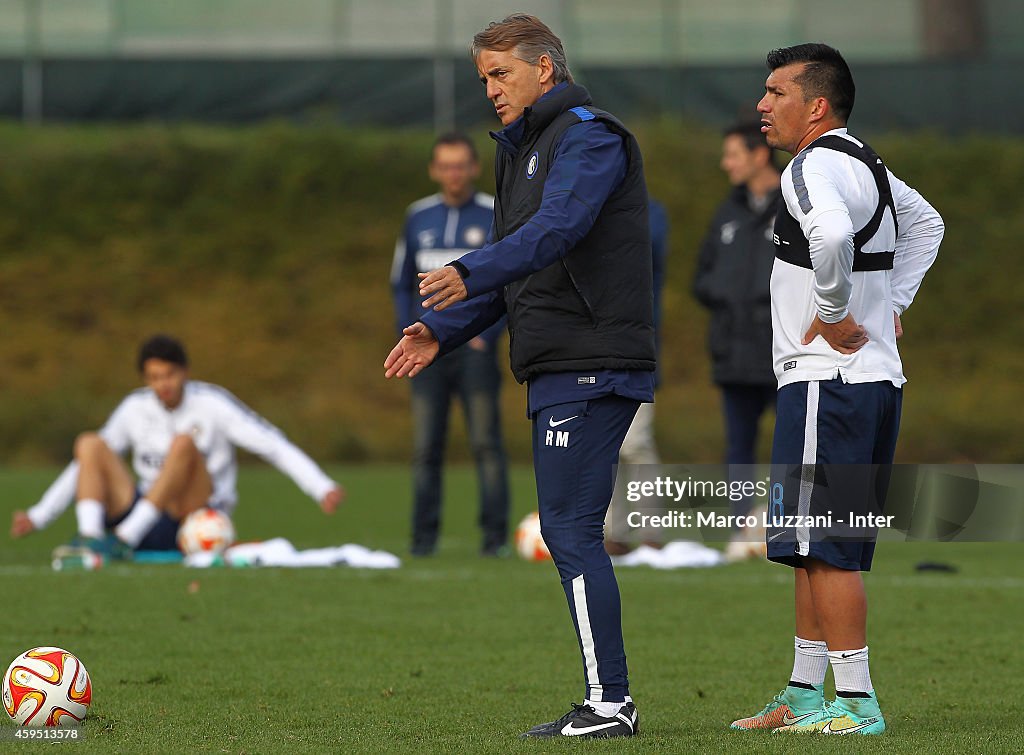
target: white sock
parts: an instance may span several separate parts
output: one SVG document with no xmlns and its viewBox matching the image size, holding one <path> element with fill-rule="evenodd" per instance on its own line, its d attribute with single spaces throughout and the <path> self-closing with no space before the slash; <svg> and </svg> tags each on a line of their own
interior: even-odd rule
<svg viewBox="0 0 1024 755">
<path fill-rule="evenodd" d="M 132 548 L 136 548 L 142 540 L 149 532 L 160 518 L 161 512 L 149 499 L 143 498 L 138 501 L 127 516 L 114 530 L 117 537 Z"/>
<path fill-rule="evenodd" d="M 823 686 L 829 662 L 829 654 L 826 643 L 821 641 L 804 640 L 796 635 L 794 643 L 795 649 L 794 665 L 791 680 L 802 683 L 817 686 Z"/>
<path fill-rule="evenodd" d="M 93 499 L 80 499 L 75 506 L 75 511 L 79 536 L 86 538 L 103 538 L 105 531 L 105 509 L 100 501 Z"/>
<path fill-rule="evenodd" d="M 866 646 L 860 649 L 836 651 L 829 651 L 828 655 L 833 671 L 837 693 L 842 692 L 856 692 L 867 693 L 873 691 L 869 670 L 869 660 L 868 647 Z"/>
<path fill-rule="evenodd" d="M 597 715 L 607 718 L 613 718 L 625 704 L 625 702 L 596 702 L 588 700 L 584 700 L 584 704 L 593 707 Z"/>
</svg>

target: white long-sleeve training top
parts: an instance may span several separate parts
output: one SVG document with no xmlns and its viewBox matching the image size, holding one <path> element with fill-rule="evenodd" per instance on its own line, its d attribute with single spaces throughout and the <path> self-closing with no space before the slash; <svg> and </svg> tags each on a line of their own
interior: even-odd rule
<svg viewBox="0 0 1024 755">
<path fill-rule="evenodd" d="M 175 410 L 166 409 L 152 390 L 145 388 L 134 391 L 121 402 L 98 433 L 113 451 L 122 455 L 130 450 L 139 488 L 144 495 L 158 476 L 173 438 L 182 434 L 189 435 L 204 458 L 213 484 L 210 505 L 230 513 L 237 504 L 237 475 L 236 446 L 258 455 L 288 476 L 308 495 L 317 501 L 337 486 L 310 457 L 288 440 L 280 430 L 245 405 L 226 389 L 213 384 L 190 380 L 185 384 L 182 402 Z M 34 526 L 40 530 L 53 522 L 75 499 L 79 464 L 72 462 L 46 491 L 39 502 L 26 512 Z"/>
<path fill-rule="evenodd" d="M 902 314 L 912 302 L 928 269 L 934 261 L 945 229 L 941 217 L 919 193 L 885 169 L 894 200 L 899 236 L 887 210 L 876 233 L 861 247 L 865 253 L 894 252 L 892 270 L 853 271 L 854 234 L 868 224 L 879 203 L 879 191 L 871 170 L 860 160 L 834 149 L 814 148 L 799 152 L 783 172 L 782 189 L 787 211 L 797 221 L 809 247 L 812 270 L 776 258 L 771 279 L 774 368 L 780 387 L 795 382 L 840 378 L 849 383 L 888 381 L 898 387 L 906 382 L 896 342 L 893 313 Z M 816 314 L 827 324 L 840 321 L 849 313 L 867 331 L 869 342 L 854 354 L 845 355 L 833 350 L 820 335 L 807 345 L 801 343 Z M 844 127 L 827 132 L 862 146 Z"/>
</svg>

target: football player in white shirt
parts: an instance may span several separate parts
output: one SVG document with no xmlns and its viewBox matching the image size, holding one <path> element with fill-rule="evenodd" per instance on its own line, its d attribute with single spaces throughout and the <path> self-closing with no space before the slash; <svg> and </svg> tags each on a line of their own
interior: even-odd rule
<svg viewBox="0 0 1024 755">
<path fill-rule="evenodd" d="M 17 538 L 48 526 L 74 501 L 79 533 L 74 544 L 108 558 L 129 558 L 132 550 L 174 550 L 179 522 L 194 510 L 208 505 L 230 514 L 237 503 L 235 446 L 241 447 L 265 459 L 286 474 L 328 514 L 333 513 L 344 498 L 344 490 L 277 429 L 221 387 L 189 379 L 187 354 L 180 342 L 166 335 L 155 335 L 141 345 L 137 365 L 147 387 L 128 394 L 99 431 L 82 433 L 75 441 L 73 461 L 43 495 L 42 499 L 27 511 L 15 511 L 10 534 Z M 137 483 L 121 456 L 130 450 Z"/>
<path fill-rule="evenodd" d="M 774 228 L 776 255 L 771 282 L 774 363 L 779 385 L 772 457 L 773 483 L 768 515 L 786 525 L 767 529 L 768 559 L 794 567 L 796 617 L 795 662 L 788 686 L 758 714 L 733 722 L 733 728 L 836 734 L 881 734 L 886 726 L 869 676 L 866 634 L 866 598 L 860 572 L 870 568 L 878 528 L 834 529 L 815 516 L 834 510 L 841 526 L 854 513 L 871 513 L 883 503 L 899 425 L 904 377 L 895 339 L 903 334 L 899 318 L 912 301 L 936 255 L 944 230 L 941 218 L 920 194 L 892 175 L 871 148 L 848 133 L 845 126 L 854 102 L 855 86 L 848 66 L 838 51 L 823 44 L 804 44 L 769 52 L 766 93 L 757 106 L 768 144 L 795 154 L 782 179 L 783 197 Z M 829 664 L 834 669 L 836 701 L 824 701 L 823 686 Z"/>
</svg>

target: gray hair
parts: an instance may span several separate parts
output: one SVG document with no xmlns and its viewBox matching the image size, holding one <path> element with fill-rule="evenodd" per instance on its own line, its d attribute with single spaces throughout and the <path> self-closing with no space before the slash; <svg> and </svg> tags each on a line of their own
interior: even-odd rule
<svg viewBox="0 0 1024 755">
<path fill-rule="evenodd" d="M 474 36 L 470 51 L 472 57 L 475 61 L 483 50 L 506 51 L 511 50 L 514 56 L 531 65 L 537 65 L 542 56 L 547 55 L 552 62 L 554 83 L 574 83 L 572 75 L 568 67 L 565 54 L 561 40 L 542 22 L 535 16 L 524 14 L 513 14 L 498 22 L 492 22 L 485 29 Z"/>
</svg>

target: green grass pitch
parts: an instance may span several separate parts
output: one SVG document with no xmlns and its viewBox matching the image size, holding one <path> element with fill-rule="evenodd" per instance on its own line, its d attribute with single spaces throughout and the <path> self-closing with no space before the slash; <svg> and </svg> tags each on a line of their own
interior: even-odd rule
<svg viewBox="0 0 1024 755">
<path fill-rule="evenodd" d="M 757 711 L 785 683 L 792 664 L 791 586 L 786 568 L 761 562 L 684 572 L 619 569 L 631 682 L 642 720 L 642 736 L 627 742 L 521 742 L 515 737 L 529 726 L 559 716 L 582 694 L 582 669 L 562 593 L 553 565 L 479 559 L 472 471 L 459 467 L 448 474 L 444 533 L 439 555 L 387 572 L 336 569 L 194 571 L 175 565 L 117 566 L 93 573 L 54 573 L 48 565 L 50 549 L 73 533 L 71 512 L 45 533 L 0 546 L 0 663 L 35 645 L 57 644 L 79 655 L 91 673 L 95 692 L 84 743 L 65 746 L 76 752 L 548 752 L 588 750 L 619 753 L 849 751 L 852 743 L 822 738 L 799 744 L 763 733 L 730 732 L 729 721 Z M 1021 701 L 1024 697 L 1024 573 L 1021 544 L 917 544 L 882 542 L 868 580 L 872 674 L 890 728 L 882 738 L 856 740 L 857 752 L 1018 752 L 1024 749 Z M 257 466 L 243 468 L 236 524 L 243 540 L 285 535 L 301 548 L 355 542 L 405 555 L 410 483 L 404 467 L 349 467 L 332 470 L 350 489 L 345 509 L 329 519 L 277 472 Z M 1 515 L 5 529 L 12 509 L 34 502 L 57 470 L 0 472 Z M 515 520 L 535 506 L 531 470 L 514 469 Z M 914 564 L 926 560 L 952 563 L 957 573 L 917 572 Z M 39 747 L 3 743 L 13 750 Z"/>
</svg>

